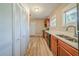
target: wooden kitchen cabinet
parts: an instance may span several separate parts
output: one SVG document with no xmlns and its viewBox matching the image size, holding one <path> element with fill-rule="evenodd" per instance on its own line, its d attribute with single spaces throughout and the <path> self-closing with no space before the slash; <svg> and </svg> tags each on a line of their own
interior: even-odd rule
<svg viewBox="0 0 79 59">
<path fill-rule="evenodd" d="M 78 56 L 78 50 L 74 48 L 66 43 L 60 40 L 58 40 L 58 55 L 61 56 Z"/>
<path fill-rule="evenodd" d="M 51 37 L 51 50 L 54 56 L 57 56 L 57 49 L 58 45 L 57 47 L 57 41 L 56 36 L 55 38 L 52 34 Z"/>
<path fill-rule="evenodd" d="M 44 33 L 43 38 L 44 38 L 46 42 L 50 49 L 51 45 L 50 47 L 51 42 L 51 38 L 49 37 L 52 36 L 48 33 L 44 31 Z"/>
<path fill-rule="evenodd" d="M 44 26 L 47 27 L 49 27 L 50 23 L 50 19 L 48 18 L 46 18 L 44 22 Z"/>
<path fill-rule="evenodd" d="M 47 43 L 48 37 L 48 36 L 47 32 L 44 33 L 45 40 Z"/>
<path fill-rule="evenodd" d="M 58 49 L 58 55 L 61 56 L 72 56 L 66 49 L 61 46 L 59 46 Z"/>
<path fill-rule="evenodd" d="M 76 49 L 63 41 L 59 38 L 55 37 L 56 36 L 51 35 L 51 50 L 54 56 L 78 56 L 79 54 L 78 53 L 78 49 Z"/>
</svg>

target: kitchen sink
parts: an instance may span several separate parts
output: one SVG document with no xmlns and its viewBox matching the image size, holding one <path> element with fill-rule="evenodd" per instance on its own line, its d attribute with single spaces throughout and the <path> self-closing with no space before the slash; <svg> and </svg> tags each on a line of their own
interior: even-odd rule
<svg viewBox="0 0 79 59">
<path fill-rule="evenodd" d="M 56 35 L 65 39 L 73 42 L 78 43 L 78 40 L 74 38 L 72 38 L 68 36 L 60 34 L 56 34 Z"/>
</svg>

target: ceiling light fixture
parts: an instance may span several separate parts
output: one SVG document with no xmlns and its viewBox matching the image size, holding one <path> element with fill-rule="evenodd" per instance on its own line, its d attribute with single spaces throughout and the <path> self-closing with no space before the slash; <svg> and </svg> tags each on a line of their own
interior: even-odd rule
<svg viewBox="0 0 79 59">
<path fill-rule="evenodd" d="M 39 12 L 39 8 L 35 8 L 35 12 Z"/>
</svg>

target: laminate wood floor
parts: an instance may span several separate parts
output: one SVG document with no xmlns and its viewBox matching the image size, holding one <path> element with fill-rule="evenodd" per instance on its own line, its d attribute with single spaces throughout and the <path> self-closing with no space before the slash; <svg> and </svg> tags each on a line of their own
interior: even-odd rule
<svg viewBox="0 0 79 59">
<path fill-rule="evenodd" d="M 27 56 L 53 56 L 53 55 L 48 46 L 45 40 L 41 37 L 31 37 L 29 42 L 28 47 L 26 53 Z"/>
</svg>

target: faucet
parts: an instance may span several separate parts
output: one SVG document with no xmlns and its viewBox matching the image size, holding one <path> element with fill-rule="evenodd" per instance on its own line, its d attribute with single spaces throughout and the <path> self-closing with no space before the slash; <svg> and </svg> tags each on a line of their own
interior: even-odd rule
<svg viewBox="0 0 79 59">
<path fill-rule="evenodd" d="M 77 35 L 76 30 L 76 26 L 70 25 L 66 27 L 66 31 L 68 31 L 68 29 L 72 27 L 73 29 L 74 27 L 74 34 L 75 38 Z"/>
</svg>

